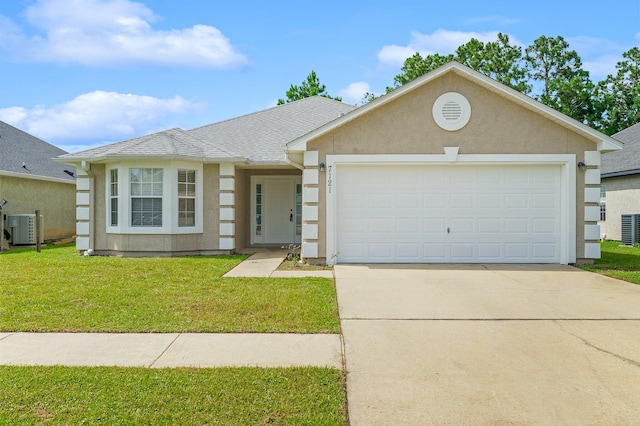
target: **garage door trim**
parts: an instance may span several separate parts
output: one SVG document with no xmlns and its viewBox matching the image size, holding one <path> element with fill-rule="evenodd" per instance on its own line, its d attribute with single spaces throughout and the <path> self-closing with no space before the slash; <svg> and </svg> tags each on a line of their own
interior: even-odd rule
<svg viewBox="0 0 640 426">
<path fill-rule="evenodd" d="M 331 265 L 336 264 L 338 256 L 337 213 L 337 193 L 340 189 L 340 166 L 357 165 L 400 165 L 404 164 L 419 165 L 445 165 L 449 164 L 470 165 L 553 165 L 561 166 L 561 187 L 560 226 L 562 231 L 560 237 L 560 264 L 576 263 L 576 156 L 571 154 L 460 154 L 453 158 L 451 156 L 427 154 L 421 155 L 389 154 L 379 155 L 327 155 L 326 160 L 327 175 L 326 180 L 326 262 Z"/>
</svg>

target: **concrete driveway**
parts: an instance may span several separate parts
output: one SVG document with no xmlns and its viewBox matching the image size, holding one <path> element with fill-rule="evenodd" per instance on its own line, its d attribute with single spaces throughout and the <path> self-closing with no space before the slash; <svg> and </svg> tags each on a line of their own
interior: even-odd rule
<svg viewBox="0 0 640 426">
<path fill-rule="evenodd" d="M 640 285 L 630 284 L 562 265 L 337 265 L 335 274 L 345 347 L 350 425 L 489 424 L 493 425 L 530 424 L 640 424 Z"/>
</svg>

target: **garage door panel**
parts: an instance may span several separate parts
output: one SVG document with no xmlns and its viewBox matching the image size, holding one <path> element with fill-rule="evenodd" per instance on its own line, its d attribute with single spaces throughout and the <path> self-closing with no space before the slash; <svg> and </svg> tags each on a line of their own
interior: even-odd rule
<svg viewBox="0 0 640 426">
<path fill-rule="evenodd" d="M 499 243 L 478 243 L 478 259 L 486 262 L 490 259 L 494 260 L 498 260 L 502 258 L 502 245 Z"/>
<path fill-rule="evenodd" d="M 482 217 L 483 218 L 478 218 L 478 233 L 483 234 L 496 234 L 500 233 L 502 228 L 501 225 L 501 218 L 490 217 L 486 218 Z"/>
<path fill-rule="evenodd" d="M 399 233 L 409 233 L 415 235 L 420 232 L 420 223 L 418 217 L 410 217 L 408 218 L 402 217 L 396 219 L 396 226 L 395 231 Z"/>
<path fill-rule="evenodd" d="M 533 229 L 533 233 L 537 235 L 544 234 L 557 234 L 559 231 L 557 227 L 557 221 L 553 219 L 543 218 L 532 218 Z"/>
<path fill-rule="evenodd" d="M 435 262 L 445 262 L 447 259 L 447 245 L 444 243 L 424 243 L 423 246 L 423 256 L 426 261 Z"/>
<path fill-rule="evenodd" d="M 447 226 L 447 218 L 444 217 L 440 218 L 430 218 L 424 219 L 423 224 L 424 225 L 423 230 L 423 234 L 445 234 Z"/>
<path fill-rule="evenodd" d="M 386 166 L 339 166 L 337 193 L 337 230 L 338 262 L 559 262 L 561 168 L 557 166 L 438 166 L 413 165 Z"/>
<path fill-rule="evenodd" d="M 472 261 L 474 258 L 474 243 L 451 243 L 450 246 L 450 256 L 452 260 L 457 261 Z"/>
</svg>

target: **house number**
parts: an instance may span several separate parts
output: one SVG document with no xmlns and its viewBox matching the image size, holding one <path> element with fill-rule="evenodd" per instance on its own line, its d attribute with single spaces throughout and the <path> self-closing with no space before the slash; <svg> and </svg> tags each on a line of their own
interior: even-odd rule
<svg viewBox="0 0 640 426">
<path fill-rule="evenodd" d="M 332 178 L 332 167 L 331 164 L 328 168 L 327 182 L 328 194 L 332 194 L 332 183 L 333 185 Z"/>
</svg>

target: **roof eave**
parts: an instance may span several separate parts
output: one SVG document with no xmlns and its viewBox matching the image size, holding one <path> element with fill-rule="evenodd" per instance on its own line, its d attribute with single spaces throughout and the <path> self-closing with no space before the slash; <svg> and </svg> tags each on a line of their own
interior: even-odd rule
<svg viewBox="0 0 640 426">
<path fill-rule="evenodd" d="M 601 176 L 602 179 L 617 177 L 627 176 L 631 175 L 640 174 L 640 169 L 631 169 L 633 170 L 618 171 L 614 172 L 602 173 Z"/>
<path fill-rule="evenodd" d="M 185 161 L 207 163 L 229 163 L 246 162 L 246 159 L 239 157 L 213 157 L 199 156 L 177 155 L 99 155 L 101 156 L 87 157 L 59 157 L 52 159 L 56 162 L 66 164 L 76 164 L 81 162 L 94 163 L 105 163 L 115 161 Z"/>
<path fill-rule="evenodd" d="M 8 171 L 0 170 L 0 176 L 4 176 L 11 177 L 21 178 L 51 182 L 70 184 L 76 184 L 75 178 L 68 178 L 70 179 L 63 178 L 59 178 L 47 176 L 35 175 L 23 173 L 12 172 Z"/>
</svg>

